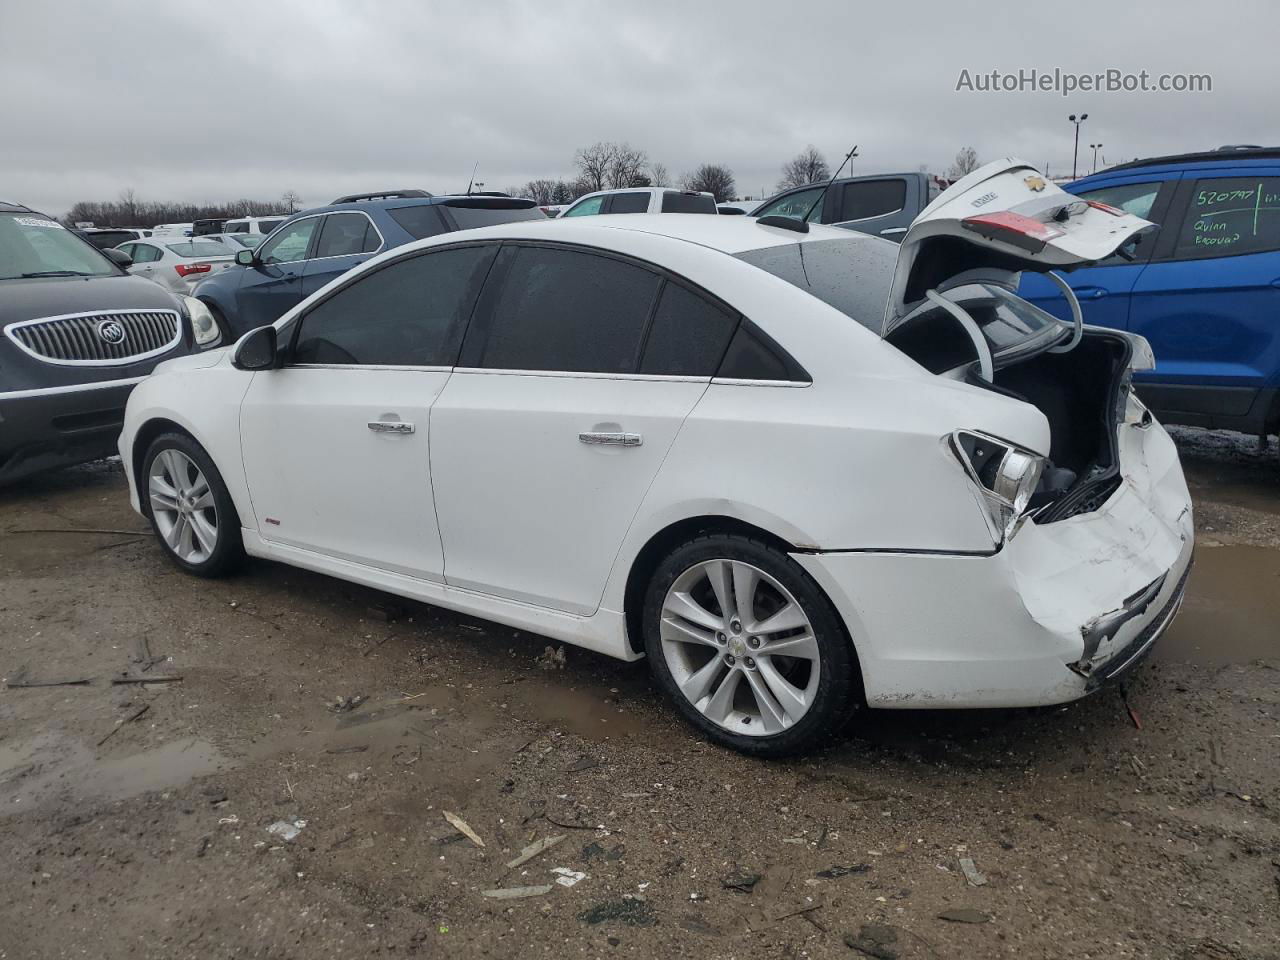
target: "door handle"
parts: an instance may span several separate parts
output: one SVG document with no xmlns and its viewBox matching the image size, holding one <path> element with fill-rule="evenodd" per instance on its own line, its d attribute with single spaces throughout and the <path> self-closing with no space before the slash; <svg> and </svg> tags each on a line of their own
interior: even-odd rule
<svg viewBox="0 0 1280 960">
<path fill-rule="evenodd" d="M 578 435 L 580 442 L 590 445 L 609 445 L 629 447 L 639 447 L 642 443 L 642 438 L 640 434 L 605 432 L 583 432 Z"/>
<path fill-rule="evenodd" d="M 1108 294 L 1108 289 L 1095 286 L 1083 286 L 1074 290 L 1079 300 L 1094 300 L 1102 298 Z"/>
<path fill-rule="evenodd" d="M 399 434 L 413 434 L 415 430 L 414 422 L 400 421 L 376 420 L 378 421 L 369 421 L 367 425 L 369 429 L 375 432 Z"/>
</svg>

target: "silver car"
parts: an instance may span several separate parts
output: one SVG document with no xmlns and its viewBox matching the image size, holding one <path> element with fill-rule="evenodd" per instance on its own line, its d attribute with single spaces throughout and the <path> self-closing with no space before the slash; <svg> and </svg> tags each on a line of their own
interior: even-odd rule
<svg viewBox="0 0 1280 960">
<path fill-rule="evenodd" d="M 134 261 L 127 268 L 129 273 L 148 278 L 180 295 L 189 295 L 198 282 L 234 265 L 235 251 L 224 243 L 204 237 L 187 239 L 176 237 L 157 237 L 120 244 L 115 248 L 127 254 Z"/>
</svg>

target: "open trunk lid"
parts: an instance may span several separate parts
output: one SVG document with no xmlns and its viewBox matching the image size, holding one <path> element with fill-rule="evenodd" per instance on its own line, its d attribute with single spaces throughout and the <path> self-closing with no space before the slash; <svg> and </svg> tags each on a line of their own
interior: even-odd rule
<svg viewBox="0 0 1280 960">
<path fill-rule="evenodd" d="M 1141 234 L 1156 229 L 1152 223 L 1115 208 L 1069 195 L 1024 161 L 1006 157 L 987 164 L 959 180 L 930 203 L 915 220 L 901 243 L 882 332 L 886 336 L 933 291 L 957 276 L 974 272 L 1006 276 L 1011 282 L 1020 271 L 1068 270 L 1108 258 Z"/>
</svg>

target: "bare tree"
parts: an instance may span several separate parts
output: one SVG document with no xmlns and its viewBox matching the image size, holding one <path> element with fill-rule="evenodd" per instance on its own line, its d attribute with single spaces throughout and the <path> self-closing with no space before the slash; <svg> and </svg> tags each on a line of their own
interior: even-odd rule
<svg viewBox="0 0 1280 960">
<path fill-rule="evenodd" d="M 81 201 L 74 204 L 63 219 L 69 226 L 77 222 L 91 222 L 98 226 L 129 227 L 151 227 L 161 223 L 190 222 L 201 219 L 236 217 L 246 215 L 281 215 L 287 212 L 285 202 L 242 199 L 216 203 L 167 202 L 138 201 L 131 191 L 125 191 L 120 200 L 103 202 Z"/>
<path fill-rule="evenodd" d="M 119 196 L 119 200 L 122 211 L 122 216 L 131 223 L 136 221 L 138 214 L 138 203 L 136 193 L 134 189 L 131 187 L 122 191 Z"/>
<path fill-rule="evenodd" d="M 555 182 L 552 194 L 552 203 L 561 205 L 571 203 L 575 198 L 574 190 L 572 185 L 561 180 Z"/>
<path fill-rule="evenodd" d="M 649 166 L 648 176 L 652 186 L 671 186 L 671 179 L 668 170 L 664 164 L 656 162 L 652 162 Z"/>
<path fill-rule="evenodd" d="M 977 169 L 980 165 L 976 150 L 970 146 L 965 146 L 957 153 L 954 161 L 948 173 L 948 179 L 954 181 Z"/>
<path fill-rule="evenodd" d="M 702 164 L 691 173 L 684 176 L 683 181 L 683 189 L 712 193 L 717 203 L 734 199 L 736 187 L 732 171 L 723 165 L 713 164 Z"/>
<path fill-rule="evenodd" d="M 827 180 L 831 176 L 827 162 L 820 152 L 812 144 L 785 164 L 782 169 L 782 177 L 776 186 L 779 191 Z"/>
<path fill-rule="evenodd" d="M 549 205 L 555 202 L 554 197 L 556 182 L 550 179 L 536 179 L 527 183 L 523 190 L 524 195 L 532 199 L 541 206 Z"/>
<path fill-rule="evenodd" d="M 632 147 L 627 142 L 619 144 L 610 144 L 612 155 L 607 174 L 608 187 L 612 189 L 648 185 L 639 181 L 646 178 L 644 173 L 648 160 L 646 152 Z"/>
<path fill-rule="evenodd" d="M 295 191 L 291 190 L 286 190 L 281 199 L 281 202 L 287 205 L 287 212 L 291 214 L 295 212 L 300 204 L 301 200 Z"/>
<path fill-rule="evenodd" d="M 616 147 L 613 143 L 598 142 L 588 147 L 580 148 L 575 153 L 574 162 L 579 171 L 578 183 L 586 188 L 583 193 L 598 191 L 606 188 L 614 158 Z"/>
</svg>

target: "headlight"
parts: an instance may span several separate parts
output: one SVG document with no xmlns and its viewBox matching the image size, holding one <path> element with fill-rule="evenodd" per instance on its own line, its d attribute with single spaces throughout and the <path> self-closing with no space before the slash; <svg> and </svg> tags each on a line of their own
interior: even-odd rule
<svg viewBox="0 0 1280 960">
<path fill-rule="evenodd" d="M 196 345 L 208 346 L 217 342 L 222 334 L 211 312 L 203 302 L 195 298 L 183 296 L 182 299 L 191 322 Z"/>
<path fill-rule="evenodd" d="M 954 432 L 948 439 L 950 448 L 980 492 L 990 520 L 993 534 L 1000 543 L 1014 535 L 1037 488 L 1045 462 L 1044 458 L 1010 443 L 981 433 L 963 430 Z"/>
</svg>

